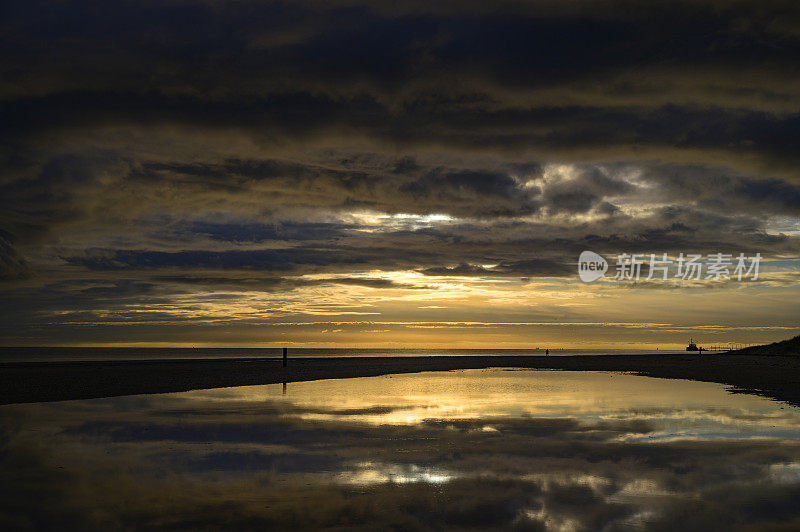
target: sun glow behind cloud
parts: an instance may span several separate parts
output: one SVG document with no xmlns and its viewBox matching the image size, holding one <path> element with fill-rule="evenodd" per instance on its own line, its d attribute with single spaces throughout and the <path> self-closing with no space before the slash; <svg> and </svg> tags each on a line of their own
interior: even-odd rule
<svg viewBox="0 0 800 532">
<path fill-rule="evenodd" d="M 0 316 L 0 332 L 7 344 L 302 345 L 483 347 L 580 346 L 680 346 L 690 330 L 709 331 L 704 343 L 773 341 L 775 327 L 797 327 L 800 187 L 796 172 L 797 102 L 795 13 L 783 4 L 773 10 L 743 2 L 716 10 L 702 3 L 651 5 L 647 13 L 612 0 L 591 3 L 505 4 L 484 12 L 478 27 L 448 6 L 367 4 L 275 5 L 137 5 L 97 12 L 92 6 L 24 5 L 14 12 L 14 23 L 0 29 L 0 41 L 7 44 L 0 98 L 0 134 L 5 139 L 0 182 L 0 295 L 9 311 Z M 619 253 L 762 253 L 766 269 L 758 283 L 578 283 L 574 263 L 584 249 L 612 258 Z M 365 321 L 374 325 L 274 325 L 280 323 Z M 622 326 L 636 321 L 661 324 L 651 330 Z M 80 26 L 57 29 L 80 12 Z M 450 323 L 494 324 L 468 329 Z"/>
<path fill-rule="evenodd" d="M 110 309 L 95 308 L 91 323 L 111 329 L 123 329 L 152 326 L 165 327 L 187 325 L 194 331 L 191 341 L 177 339 L 170 345 L 226 345 L 231 342 L 267 346 L 277 343 L 299 346 L 425 347 L 434 348 L 491 346 L 513 348 L 548 346 L 633 348 L 648 345 L 679 349 L 685 336 L 702 334 L 707 343 L 721 343 L 795 329 L 791 317 L 772 304 L 772 298 L 785 296 L 785 288 L 772 286 L 769 280 L 740 286 L 734 283 L 712 290 L 701 283 L 694 289 L 669 290 L 656 285 L 622 288 L 612 281 L 586 285 L 574 279 L 550 278 L 524 279 L 497 276 L 435 276 L 409 270 L 330 274 L 308 274 L 297 277 L 290 288 L 270 292 L 246 288 L 209 291 L 203 288 Z M 63 309 L 54 311 L 51 318 L 66 326 L 81 327 L 86 319 L 85 311 L 76 312 Z M 746 304 L 749 321 L 719 317 L 721 308 L 735 317 Z"/>
</svg>

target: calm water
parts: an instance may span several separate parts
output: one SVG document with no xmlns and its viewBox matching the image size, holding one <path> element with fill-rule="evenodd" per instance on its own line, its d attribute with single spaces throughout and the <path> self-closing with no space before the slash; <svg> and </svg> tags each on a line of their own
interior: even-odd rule
<svg viewBox="0 0 800 532">
<path fill-rule="evenodd" d="M 711 530 L 794 522 L 800 518 L 800 409 L 758 397 L 729 394 L 722 385 L 604 373 L 492 369 L 386 376 L 258 386 L 96 400 L 1 406 L 2 450 L 0 457 L 0 528 L 150 529 L 155 528 L 317 529 L 321 528 L 426 530 L 431 529 L 620 530 Z"/>
</svg>

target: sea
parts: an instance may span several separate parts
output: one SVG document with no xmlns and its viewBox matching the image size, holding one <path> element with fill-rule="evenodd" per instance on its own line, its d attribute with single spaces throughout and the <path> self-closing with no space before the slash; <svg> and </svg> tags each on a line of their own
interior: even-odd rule
<svg viewBox="0 0 800 532">
<path fill-rule="evenodd" d="M 188 348 L 128 347 L 0 347 L 0 363 L 38 362 L 104 361 L 190 359 L 282 358 L 282 348 Z M 350 357 L 414 357 L 437 356 L 540 356 L 545 355 L 545 348 L 521 349 L 427 349 L 405 348 L 322 348 L 288 347 L 289 357 L 319 358 Z M 549 356 L 598 355 L 676 354 L 685 352 L 685 350 L 656 349 L 651 347 L 640 349 L 569 349 L 549 348 Z"/>
</svg>

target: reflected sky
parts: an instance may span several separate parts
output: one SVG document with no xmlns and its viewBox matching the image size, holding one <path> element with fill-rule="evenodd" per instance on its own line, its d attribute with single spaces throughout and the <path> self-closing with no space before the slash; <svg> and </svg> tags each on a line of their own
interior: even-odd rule
<svg viewBox="0 0 800 532">
<path fill-rule="evenodd" d="M 424 373 L 298 383 L 278 384 L 80 401 L 5 406 L 0 408 L 0 475 L 11 480 L 0 485 L 0 525 L 27 528 L 62 526 L 97 528 L 348 528 L 459 529 L 604 530 L 741 527 L 800 524 L 800 409 L 760 397 L 729 393 L 723 385 L 606 373 L 492 369 Z"/>
</svg>

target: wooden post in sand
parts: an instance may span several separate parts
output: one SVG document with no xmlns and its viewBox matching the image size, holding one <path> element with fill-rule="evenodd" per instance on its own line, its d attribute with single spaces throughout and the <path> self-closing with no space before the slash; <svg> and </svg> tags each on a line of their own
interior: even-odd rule
<svg viewBox="0 0 800 532">
<path fill-rule="evenodd" d="M 283 347 L 283 367 L 287 367 L 288 357 L 288 349 L 287 347 Z"/>
</svg>

